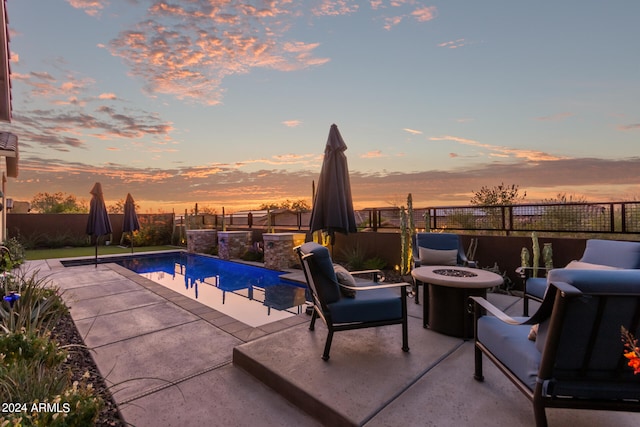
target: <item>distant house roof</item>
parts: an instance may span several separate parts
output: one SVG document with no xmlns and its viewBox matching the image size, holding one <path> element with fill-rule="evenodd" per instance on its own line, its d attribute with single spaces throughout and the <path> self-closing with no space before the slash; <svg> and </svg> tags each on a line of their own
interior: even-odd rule
<svg viewBox="0 0 640 427">
<path fill-rule="evenodd" d="M 12 115 L 11 77 L 10 66 L 10 61 L 8 21 L 6 7 L 6 0 L 0 0 L 0 120 L 10 122 Z"/>
</svg>

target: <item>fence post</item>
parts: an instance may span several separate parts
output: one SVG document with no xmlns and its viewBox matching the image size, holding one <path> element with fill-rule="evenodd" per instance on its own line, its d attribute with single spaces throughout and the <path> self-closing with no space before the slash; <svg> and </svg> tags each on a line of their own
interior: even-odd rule
<svg viewBox="0 0 640 427">
<path fill-rule="evenodd" d="M 253 216 L 251 210 L 247 215 L 247 220 L 248 228 L 251 229 L 253 224 Z"/>
</svg>

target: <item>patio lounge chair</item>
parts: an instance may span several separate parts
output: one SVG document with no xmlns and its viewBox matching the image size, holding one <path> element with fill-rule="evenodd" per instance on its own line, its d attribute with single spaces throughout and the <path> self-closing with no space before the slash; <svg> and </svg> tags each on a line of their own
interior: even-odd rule
<svg viewBox="0 0 640 427">
<path fill-rule="evenodd" d="M 573 261 L 565 268 L 590 269 L 598 270 L 615 269 L 640 269 L 640 242 L 635 242 L 592 239 L 586 241 L 586 247 L 582 257 L 579 261 Z M 528 316 L 530 298 L 541 303 L 547 287 L 547 279 L 544 277 L 531 277 L 533 272 L 533 268 L 520 268 L 518 269 L 524 284 L 524 289 L 523 312 L 524 316 Z M 537 269 L 546 274 L 544 266 Z"/>
<path fill-rule="evenodd" d="M 359 283 L 355 286 L 349 286 L 339 283 L 327 248 L 314 242 L 308 242 L 296 248 L 303 268 L 308 287 L 314 303 L 314 308 L 309 328 L 313 332 L 317 317 L 321 318 L 329 329 L 322 358 L 328 360 L 334 332 L 348 330 L 398 324 L 402 324 L 402 351 L 409 352 L 406 295 L 406 287 L 411 285 L 407 283 L 383 284 L 376 281 Z M 344 295 L 340 288 L 354 292 L 355 296 L 349 297 Z M 401 288 L 399 292 L 392 288 Z"/>
<path fill-rule="evenodd" d="M 547 425 L 545 407 L 562 408 L 591 409 L 640 412 L 640 376 L 634 374 L 623 354 L 623 344 L 621 340 L 621 325 L 637 335 L 640 330 L 640 270 L 626 270 L 606 271 L 556 269 L 549 272 L 549 289 L 536 313 L 529 319 L 512 319 L 481 297 L 472 297 L 475 316 L 475 380 L 483 381 L 482 361 L 484 353 L 533 403 L 536 426 L 543 427 Z M 528 338 L 532 325 L 539 324 L 536 342 Z M 493 315 L 485 315 L 485 310 Z"/>
<path fill-rule="evenodd" d="M 448 265 L 457 266 L 476 267 L 475 261 L 468 260 L 459 237 L 457 234 L 449 233 L 437 233 L 425 232 L 423 233 L 416 233 L 412 240 L 413 263 L 415 267 L 430 265 Z M 419 302 L 419 286 L 414 287 L 416 305 Z"/>
</svg>

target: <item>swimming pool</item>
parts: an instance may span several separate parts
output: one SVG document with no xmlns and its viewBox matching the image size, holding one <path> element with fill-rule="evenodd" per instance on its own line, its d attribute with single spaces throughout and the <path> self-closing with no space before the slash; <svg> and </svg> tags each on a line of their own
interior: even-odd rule
<svg viewBox="0 0 640 427">
<path fill-rule="evenodd" d="M 186 296 L 223 313 L 252 327 L 256 327 L 302 313 L 304 309 L 306 287 L 302 284 L 283 280 L 279 277 L 285 273 L 237 262 L 221 260 L 216 258 L 183 252 L 159 253 L 115 258 L 108 262 L 114 262 L 176 292 Z"/>
</svg>

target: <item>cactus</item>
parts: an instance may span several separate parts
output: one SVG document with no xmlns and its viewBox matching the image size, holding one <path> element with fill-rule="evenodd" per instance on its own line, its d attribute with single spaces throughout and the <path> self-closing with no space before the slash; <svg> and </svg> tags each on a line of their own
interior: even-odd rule
<svg viewBox="0 0 640 427">
<path fill-rule="evenodd" d="M 546 269 L 549 270 L 553 269 L 553 259 L 552 261 L 553 254 L 552 247 L 552 243 L 544 243 L 542 251 L 542 253 L 544 264 Z"/>
<path fill-rule="evenodd" d="M 534 230 L 531 235 L 532 241 L 533 263 L 532 268 L 533 266 L 533 273 L 532 275 L 534 278 L 538 276 L 538 271 L 540 259 L 540 249 L 537 234 Z"/>
<path fill-rule="evenodd" d="M 411 249 L 411 245 L 410 236 L 408 233 L 407 214 L 403 205 L 400 210 L 400 216 L 401 250 L 400 273 L 402 275 L 408 275 L 410 272 L 410 267 L 411 259 L 409 256 Z"/>
<path fill-rule="evenodd" d="M 407 238 L 406 247 L 406 255 L 407 275 L 411 270 L 411 264 L 413 257 L 413 247 L 412 243 L 415 232 L 415 227 L 413 207 L 412 195 L 410 192 L 407 197 L 407 220 L 406 240 Z"/>
<path fill-rule="evenodd" d="M 530 254 L 529 250 L 525 247 L 523 247 L 521 251 L 521 267 L 526 268 L 530 267 Z"/>
</svg>

